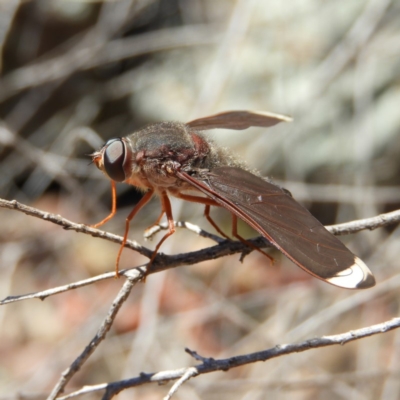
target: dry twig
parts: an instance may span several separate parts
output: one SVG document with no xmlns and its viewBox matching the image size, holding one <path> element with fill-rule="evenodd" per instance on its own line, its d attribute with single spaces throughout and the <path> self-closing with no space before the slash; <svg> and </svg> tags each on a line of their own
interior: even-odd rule
<svg viewBox="0 0 400 400">
<path fill-rule="evenodd" d="M 83 394 L 99 392 L 105 390 L 103 400 L 111 398 L 125 389 L 134 387 L 149 383 L 164 383 L 168 381 L 182 379 L 186 381 L 192 377 L 212 372 L 221 371 L 227 371 L 233 368 L 256 362 L 265 361 L 289 354 L 307 351 L 313 349 L 330 346 L 338 345 L 342 346 L 350 342 L 363 338 L 384 333 L 396 329 L 400 327 L 400 318 L 395 318 L 391 320 L 371 326 L 339 334 L 310 339 L 298 343 L 278 345 L 273 348 L 253 353 L 222 359 L 203 358 L 202 363 L 190 368 L 183 368 L 175 370 L 162 371 L 155 373 L 142 373 L 137 377 L 111 383 L 98 385 L 88 386 L 80 390 L 58 398 L 61 400 L 66 400 Z M 189 350 L 189 354 L 195 353 Z"/>
<path fill-rule="evenodd" d="M 186 351 L 202 363 L 194 367 L 148 374 L 143 373 L 139 377 L 112 383 L 87 387 L 61 398 L 64 399 L 75 397 L 82 394 L 105 390 L 104 399 L 109 399 L 122 390 L 149 382 L 163 382 L 171 380 L 177 380 L 170 390 L 165 399 L 171 399 L 181 385 L 194 376 L 221 370 L 225 371 L 229 369 L 250 363 L 266 360 L 283 355 L 336 344 L 343 344 L 358 339 L 398 328 L 400 324 L 400 318 L 377 325 L 337 335 L 312 339 L 296 344 L 280 345 L 268 350 L 221 360 L 205 358 L 190 350 Z M 172 256 L 160 255 L 155 259 L 154 264 L 149 271 L 143 266 L 121 272 L 127 279 L 113 303 L 107 315 L 94 338 L 68 369 L 63 372 L 61 377 L 48 398 L 55 399 L 64 390 L 65 386 L 90 356 L 105 337 L 112 324 L 119 309 L 128 296 L 135 283 L 139 281 L 144 275 L 186 264 L 194 263 L 203 260 L 244 251 L 245 246 L 241 243 L 222 240 L 189 223 L 180 222 L 177 226 L 185 227 L 203 236 L 219 242 L 219 244 L 200 251 Z M 59 215 L 51 214 L 15 201 L 0 200 L 0 207 L 16 210 L 24 213 L 59 225 L 66 229 L 98 237 L 118 243 L 122 241 L 121 237 L 82 224 L 78 224 L 68 220 Z M 342 234 L 356 232 L 365 229 L 373 229 L 400 221 L 400 210 L 366 219 L 333 226 L 328 228 L 333 234 Z M 43 299 L 49 296 L 90 284 L 105 279 L 113 278 L 115 274 L 110 272 L 86 280 L 36 293 L 19 296 L 10 296 L 0 302 L 2 305 L 13 302 L 33 298 Z M 152 255 L 150 250 L 130 241 L 126 246 L 146 256 Z M 149 234 L 154 234 L 157 229 L 164 229 L 163 224 L 154 228 Z M 264 242 L 263 238 L 252 239 L 252 243 Z"/>
</svg>

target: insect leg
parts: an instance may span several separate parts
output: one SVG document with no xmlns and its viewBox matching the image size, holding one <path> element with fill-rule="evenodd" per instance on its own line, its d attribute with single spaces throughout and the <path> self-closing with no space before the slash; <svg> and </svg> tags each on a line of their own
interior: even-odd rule
<svg viewBox="0 0 400 400">
<path fill-rule="evenodd" d="M 268 258 L 272 264 L 274 263 L 274 259 L 268 254 L 258 247 L 248 241 L 242 237 L 237 233 L 237 216 L 233 214 L 232 215 L 232 235 L 240 241 L 245 244 L 249 247 L 259 252 Z"/>
<path fill-rule="evenodd" d="M 160 221 L 162 218 L 165 212 L 165 210 L 162 210 L 159 216 L 155 222 L 155 223 L 150 226 L 146 230 L 152 227 L 153 226 L 157 225 L 161 222 Z"/>
<path fill-rule="evenodd" d="M 155 222 L 151 225 L 146 228 L 143 235 L 145 238 L 146 239 L 150 239 L 158 229 L 153 231 L 153 228 L 159 227 L 159 224 L 165 212 L 166 211 L 162 210 L 159 216 Z"/>
<path fill-rule="evenodd" d="M 209 215 L 210 206 L 222 206 L 212 199 L 199 196 L 188 195 L 184 194 L 177 192 L 179 193 L 174 193 L 175 196 L 184 200 L 200 203 L 206 205 L 205 211 L 205 215 L 207 219 L 214 228 L 224 237 L 229 239 L 219 228 Z M 269 259 L 272 264 L 275 260 L 260 248 L 252 244 L 245 239 L 240 236 L 237 232 L 237 216 L 232 213 L 232 235 L 240 241 L 245 244 L 249 247 L 261 253 Z"/>
<path fill-rule="evenodd" d="M 207 220 L 221 236 L 225 238 L 230 240 L 230 238 L 224 233 L 222 231 L 215 222 L 210 215 L 210 206 L 216 206 L 221 207 L 218 203 L 211 199 L 199 196 L 188 195 L 179 193 L 174 194 L 175 196 L 181 199 L 188 201 L 200 203 L 205 205 L 204 215 Z"/>
<path fill-rule="evenodd" d="M 221 236 L 229 240 L 231 240 L 218 226 L 215 222 L 211 217 L 209 213 L 210 213 L 210 205 L 206 205 L 204 211 L 204 215 L 207 220 Z"/>
<path fill-rule="evenodd" d="M 115 181 L 111 180 L 111 184 L 112 202 L 112 207 L 111 212 L 108 216 L 98 223 L 93 225 L 90 227 L 97 228 L 101 226 L 114 217 L 114 216 L 116 212 L 116 186 Z"/>
<path fill-rule="evenodd" d="M 161 216 L 165 213 L 167 218 L 168 224 L 168 231 L 158 243 L 156 246 L 152 256 L 151 257 L 148 266 L 151 265 L 152 261 L 153 261 L 157 254 L 159 249 L 164 241 L 175 232 L 175 224 L 173 219 L 171 205 L 168 197 L 166 193 L 167 192 L 162 192 L 161 195 L 162 212 Z"/>
<path fill-rule="evenodd" d="M 131 212 L 126 219 L 124 236 L 117 256 L 116 263 L 116 277 L 119 277 L 119 263 L 122 252 L 125 245 L 126 244 L 129 231 L 130 222 L 141 208 L 150 200 L 154 192 L 154 190 L 150 188 L 144 195 L 141 199 L 135 206 Z"/>
</svg>

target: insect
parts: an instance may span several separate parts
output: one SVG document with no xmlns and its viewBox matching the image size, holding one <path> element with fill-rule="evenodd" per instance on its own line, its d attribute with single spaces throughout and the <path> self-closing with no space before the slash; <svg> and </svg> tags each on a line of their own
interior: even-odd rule
<svg viewBox="0 0 400 400">
<path fill-rule="evenodd" d="M 202 131 L 217 128 L 243 130 L 252 127 L 269 127 L 284 121 L 290 121 L 291 117 L 265 112 L 239 111 L 227 111 L 186 123 L 172 122 L 157 123 L 124 137 L 111 139 L 98 151 L 91 155 L 94 164 L 111 179 L 113 204 L 111 213 L 94 227 L 101 226 L 115 215 L 116 209 L 116 182 L 123 182 L 138 187 L 146 193 L 127 217 L 124 238 L 117 257 L 116 266 L 116 276 L 122 250 L 127 240 L 130 222 L 141 208 L 156 194 L 161 198 L 161 214 L 154 225 L 158 224 L 165 213 L 168 223 L 168 230 L 156 246 L 150 262 L 151 263 L 163 242 L 176 231 L 168 195 L 205 205 L 205 216 L 219 233 L 223 234 L 209 216 L 211 206 L 224 207 L 232 213 L 232 235 L 242 241 L 246 241 L 237 234 L 237 217 L 250 225 L 297 265 L 315 277 L 340 287 L 355 289 L 367 288 L 375 285 L 375 278 L 362 260 L 355 255 L 337 238 L 333 235 L 306 209 L 295 200 L 288 191 L 277 186 L 253 172 L 224 149 L 215 145 Z"/>
</svg>

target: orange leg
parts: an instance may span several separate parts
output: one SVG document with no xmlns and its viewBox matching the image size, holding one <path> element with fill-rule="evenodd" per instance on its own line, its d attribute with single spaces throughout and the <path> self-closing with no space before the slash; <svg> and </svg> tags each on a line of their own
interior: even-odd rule
<svg viewBox="0 0 400 400">
<path fill-rule="evenodd" d="M 215 201 L 211 199 L 198 196 L 184 194 L 177 192 L 179 193 L 174 193 L 175 196 L 181 199 L 188 201 L 200 203 L 206 205 L 204 213 L 205 216 L 211 225 L 216 229 L 219 234 L 228 239 L 231 239 L 225 235 L 213 220 L 209 214 L 210 210 L 210 206 L 218 206 L 218 207 L 222 206 Z M 232 217 L 232 236 L 236 238 L 240 241 L 245 244 L 249 247 L 259 252 L 265 256 L 273 263 L 274 259 L 268 254 L 258 247 L 254 245 L 242 237 L 237 233 L 237 216 L 231 213 Z"/>
<path fill-rule="evenodd" d="M 108 216 L 98 223 L 93 225 L 90 227 L 97 228 L 101 226 L 114 217 L 114 216 L 116 212 L 116 185 L 114 181 L 112 180 L 111 181 L 112 202 L 112 207 L 111 212 Z"/>
<path fill-rule="evenodd" d="M 175 233 L 175 226 L 172 214 L 171 204 L 167 195 L 165 191 L 161 193 L 161 198 L 162 212 L 161 216 L 165 213 L 167 218 L 168 224 L 168 231 L 158 243 L 155 248 L 153 253 L 148 264 L 149 267 L 157 254 L 159 249 L 164 241 L 170 236 Z"/>
<path fill-rule="evenodd" d="M 216 206 L 221 207 L 218 203 L 211 199 L 198 196 L 189 195 L 178 193 L 174 193 L 175 196 L 179 198 L 187 201 L 200 203 L 205 205 L 204 215 L 207 220 L 221 236 L 225 238 L 230 240 L 230 238 L 224 233 L 222 231 L 211 217 L 210 214 L 210 206 Z"/>
<path fill-rule="evenodd" d="M 274 259 L 268 254 L 258 247 L 254 245 L 242 237 L 237 233 L 237 216 L 233 214 L 232 215 L 232 236 L 236 237 L 238 240 L 245 244 L 249 247 L 259 252 L 268 258 L 272 264 L 274 263 Z"/>
<path fill-rule="evenodd" d="M 217 202 L 209 198 L 198 196 L 184 194 L 177 192 L 173 192 L 173 195 L 176 197 L 187 201 L 194 202 L 211 206 L 220 206 Z"/>
<path fill-rule="evenodd" d="M 155 222 L 156 223 L 154 223 L 146 228 L 144 232 L 144 236 L 146 237 L 146 232 L 147 232 L 152 228 L 155 226 L 159 225 L 160 222 L 165 212 L 166 211 L 162 210 L 159 216 Z"/>
<path fill-rule="evenodd" d="M 151 198 L 154 193 L 154 190 L 150 189 L 151 190 L 147 191 L 140 201 L 138 202 L 126 219 L 124 236 L 117 256 L 116 263 L 116 277 L 119 277 L 119 263 L 122 252 L 125 245 L 126 244 L 129 231 L 130 223 L 131 221 L 137 213 Z"/>
<path fill-rule="evenodd" d="M 205 206 L 204 215 L 207 220 L 221 236 L 229 240 L 231 239 L 223 232 L 222 231 L 211 217 L 209 214 L 210 212 L 210 205 L 207 205 Z"/>
<path fill-rule="evenodd" d="M 161 197 L 162 211 L 157 221 L 153 226 L 158 224 L 164 213 L 166 214 L 169 228 L 167 232 L 157 245 L 150 260 L 148 266 L 153 261 L 157 254 L 159 249 L 164 241 L 175 232 L 175 227 L 170 202 L 166 192 L 162 192 Z M 213 220 L 209 214 L 210 212 L 210 206 L 221 206 L 217 202 L 211 199 L 198 196 L 183 194 L 178 192 L 174 193 L 175 197 L 188 201 L 205 204 L 205 208 L 204 215 L 211 225 L 216 229 L 219 234 L 228 239 L 231 239 L 226 235 L 225 235 Z M 237 219 L 236 215 L 232 214 L 232 235 L 247 246 L 259 252 L 265 256 L 273 263 L 274 259 L 268 254 L 258 247 L 249 242 L 237 233 Z"/>
</svg>

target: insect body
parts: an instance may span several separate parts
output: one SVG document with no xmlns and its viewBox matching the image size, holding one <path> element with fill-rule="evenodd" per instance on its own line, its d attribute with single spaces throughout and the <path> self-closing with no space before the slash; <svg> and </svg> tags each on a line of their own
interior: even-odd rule
<svg viewBox="0 0 400 400">
<path fill-rule="evenodd" d="M 157 225 L 165 212 L 168 222 L 168 231 L 157 245 L 150 261 L 151 263 L 164 240 L 175 232 L 175 228 L 168 194 L 184 200 L 201 203 L 206 206 L 205 216 L 221 234 L 221 232 L 211 219 L 209 213 L 210 206 L 221 206 L 229 210 L 233 217 L 233 235 L 244 241 L 236 232 L 236 217 L 242 219 L 255 229 L 298 266 L 314 276 L 336 286 L 356 289 L 367 288 L 375 285 L 375 279 L 363 261 L 356 256 L 338 239 L 326 230 L 324 226 L 303 207 L 292 198 L 289 192 L 267 181 L 250 170 L 226 151 L 213 143 L 200 131 L 217 128 L 241 130 L 253 126 L 269 127 L 283 121 L 290 121 L 290 117 L 264 112 L 230 111 L 192 121 L 186 124 L 174 122 L 163 122 L 149 126 L 126 137 L 109 140 L 101 150 L 92 154 L 93 162 L 111 179 L 113 194 L 113 206 L 111 214 L 95 227 L 99 226 L 107 221 L 115 214 L 116 206 L 115 182 L 122 182 L 133 185 L 146 192 L 127 218 L 124 239 L 117 258 L 117 276 L 119 259 L 128 235 L 129 223 L 136 214 L 156 193 L 161 199 L 162 211 L 156 223 Z"/>
</svg>

